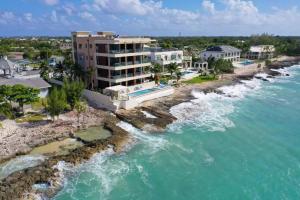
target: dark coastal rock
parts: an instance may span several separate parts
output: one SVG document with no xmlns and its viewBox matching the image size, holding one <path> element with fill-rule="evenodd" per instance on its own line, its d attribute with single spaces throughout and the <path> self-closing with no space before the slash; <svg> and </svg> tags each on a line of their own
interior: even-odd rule
<svg viewBox="0 0 300 200">
<path fill-rule="evenodd" d="M 131 124 L 137 128 L 144 130 L 156 132 L 162 132 L 167 126 L 169 124 L 176 120 L 177 119 L 167 112 L 163 111 L 164 110 L 159 110 L 155 107 L 139 107 L 141 108 L 133 109 L 128 111 L 124 110 L 118 111 L 116 114 L 119 119 L 123 121 L 127 122 Z M 144 113 L 141 111 L 145 111 L 156 117 L 157 118 L 150 118 L 146 117 Z"/>
</svg>

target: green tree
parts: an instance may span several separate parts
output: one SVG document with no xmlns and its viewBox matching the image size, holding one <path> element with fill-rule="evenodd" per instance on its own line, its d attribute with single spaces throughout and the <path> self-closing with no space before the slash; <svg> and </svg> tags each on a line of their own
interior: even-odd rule
<svg viewBox="0 0 300 200">
<path fill-rule="evenodd" d="M 55 86 L 50 93 L 47 99 L 47 109 L 53 121 L 55 120 L 55 116 L 56 117 L 58 118 L 61 113 L 67 108 L 66 94 L 65 94 L 64 90 L 60 89 L 59 91 Z"/>
<path fill-rule="evenodd" d="M 79 101 L 82 95 L 83 89 L 84 91 L 85 86 L 83 82 L 79 80 L 75 81 L 71 81 L 66 79 L 64 79 L 63 87 L 62 87 L 66 95 L 67 101 L 67 102 L 70 106 L 73 111 L 76 102 Z"/>
<path fill-rule="evenodd" d="M 173 74 L 174 73 L 178 70 L 178 65 L 176 63 L 172 63 L 168 65 L 167 69 L 171 76 L 172 78 Z"/>
<path fill-rule="evenodd" d="M 177 83 L 178 83 L 182 76 L 182 72 L 181 71 L 177 69 L 175 72 L 176 76 Z"/>
<path fill-rule="evenodd" d="M 87 105 L 86 102 L 82 101 L 77 101 L 75 104 L 75 109 L 77 113 L 78 126 L 80 123 L 80 116 L 84 111 L 85 113 L 87 109 Z"/>
<path fill-rule="evenodd" d="M 48 60 L 52 55 L 52 51 L 48 49 L 44 49 L 40 51 L 40 59 L 44 60 Z"/>
<path fill-rule="evenodd" d="M 0 115 L 2 115 L 6 117 L 11 119 L 12 118 L 13 118 L 12 106 L 11 105 L 7 100 L 4 95 L 0 93 Z"/>
<path fill-rule="evenodd" d="M 151 69 L 151 71 L 154 75 L 154 79 L 156 84 L 159 84 L 160 80 L 161 73 L 162 71 L 162 66 L 159 64 L 155 63 Z"/>
<path fill-rule="evenodd" d="M 50 79 L 49 74 L 51 72 L 51 68 L 48 66 L 46 62 L 42 62 L 40 68 L 40 75 L 43 79 L 48 81 Z"/>
<path fill-rule="evenodd" d="M 234 67 L 231 61 L 222 59 L 218 59 L 218 60 L 214 62 L 214 68 L 216 73 L 233 73 L 234 71 Z"/>
<path fill-rule="evenodd" d="M 24 86 L 24 85 L 17 84 L 17 85 L 12 86 L 10 97 L 11 100 L 18 103 L 21 110 L 24 115 L 24 105 L 33 103 L 39 100 L 39 95 L 40 91 L 41 90 L 33 88 Z"/>
</svg>

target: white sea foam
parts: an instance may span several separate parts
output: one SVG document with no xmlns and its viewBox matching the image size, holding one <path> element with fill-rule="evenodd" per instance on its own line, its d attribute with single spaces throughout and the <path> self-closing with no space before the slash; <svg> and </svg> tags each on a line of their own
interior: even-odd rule
<svg viewBox="0 0 300 200">
<path fill-rule="evenodd" d="M 157 117 L 153 115 L 146 111 L 140 111 L 147 117 L 145 118 L 150 118 L 154 119 L 157 118 Z"/>
<path fill-rule="evenodd" d="M 136 128 L 130 124 L 123 121 L 117 124 L 117 125 L 125 130 L 130 133 L 133 138 L 138 142 L 141 142 L 145 144 L 149 147 L 148 150 L 151 154 L 158 150 L 160 150 L 166 147 L 167 143 L 168 143 L 167 140 L 157 135 L 152 135 L 146 132 Z"/>
<path fill-rule="evenodd" d="M 7 162 L 0 165 L 0 179 L 3 178 L 4 178 L 13 173 L 27 168 L 33 167 L 41 163 L 45 160 L 45 157 L 40 155 L 33 156 L 29 155 L 24 155 L 26 156 L 20 156 Z"/>
<path fill-rule="evenodd" d="M 193 126 L 205 128 L 203 129 L 214 132 L 215 131 L 225 131 L 227 128 L 234 127 L 234 122 L 230 118 L 230 114 L 235 111 L 235 101 L 241 100 L 252 91 L 256 91 L 260 89 L 262 85 L 262 81 L 258 79 L 252 79 L 243 81 L 239 84 L 234 85 L 230 86 L 224 86 L 219 88 L 220 94 L 214 93 L 210 93 L 206 94 L 202 92 L 196 91 L 192 91 L 192 94 L 196 99 L 175 106 L 170 109 L 171 114 L 172 114 L 178 119 L 177 122 L 170 126 L 171 130 L 180 130 L 181 126 L 187 124 L 192 124 Z"/>
</svg>

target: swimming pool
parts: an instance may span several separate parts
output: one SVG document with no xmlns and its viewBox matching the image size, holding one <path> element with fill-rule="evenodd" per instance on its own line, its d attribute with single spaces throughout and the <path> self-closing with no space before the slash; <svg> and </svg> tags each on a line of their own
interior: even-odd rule
<svg viewBox="0 0 300 200">
<path fill-rule="evenodd" d="M 250 60 L 247 60 L 243 61 L 239 64 L 245 65 L 249 65 L 254 63 L 254 62 Z"/>
<path fill-rule="evenodd" d="M 154 92 L 155 91 L 161 90 L 161 89 L 165 87 L 165 85 L 161 85 L 153 88 L 142 90 L 141 90 L 128 94 L 129 97 L 135 97 L 143 95 Z"/>
</svg>

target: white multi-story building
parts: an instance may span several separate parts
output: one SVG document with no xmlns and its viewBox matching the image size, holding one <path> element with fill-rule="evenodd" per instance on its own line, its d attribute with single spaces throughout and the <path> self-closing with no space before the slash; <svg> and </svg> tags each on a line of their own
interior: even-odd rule
<svg viewBox="0 0 300 200">
<path fill-rule="evenodd" d="M 221 59 L 228 60 L 234 62 L 240 61 L 241 51 L 240 49 L 231 46 L 227 46 L 223 45 L 225 46 L 213 46 L 208 48 L 204 51 L 200 53 L 200 58 L 204 60 L 208 60 L 209 58 L 213 58 L 216 60 Z"/>
<path fill-rule="evenodd" d="M 272 45 L 261 45 L 257 46 L 251 46 L 250 51 L 246 53 L 246 56 L 244 56 L 248 59 L 270 59 L 274 57 L 275 49 L 276 48 Z"/>
<path fill-rule="evenodd" d="M 94 80 L 94 84 L 97 88 L 102 89 L 109 87 L 118 85 L 129 86 L 138 85 L 148 81 L 152 74 L 145 69 L 150 67 L 151 63 L 149 58 L 150 54 L 150 50 L 144 49 L 144 45 L 151 43 L 153 40 L 143 37 L 124 37 L 116 35 L 111 32 L 98 32 L 95 36 L 89 32 L 72 32 L 73 56 L 74 61 L 82 67 L 87 72 L 91 66 L 96 69 Z"/>
<path fill-rule="evenodd" d="M 183 52 L 182 50 L 174 49 L 165 49 L 159 48 L 155 47 L 157 48 L 150 48 L 151 54 L 151 62 L 153 63 L 157 63 L 161 65 L 162 65 L 163 71 L 164 72 L 168 71 L 167 70 L 167 66 L 171 64 L 171 63 L 175 63 L 180 67 L 182 67 L 183 59 Z"/>
</svg>

